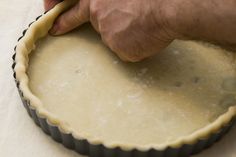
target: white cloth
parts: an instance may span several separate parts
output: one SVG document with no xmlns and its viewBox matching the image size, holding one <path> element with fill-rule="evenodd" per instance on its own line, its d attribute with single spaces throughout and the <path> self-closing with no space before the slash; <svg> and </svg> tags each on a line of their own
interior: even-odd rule
<svg viewBox="0 0 236 157">
<path fill-rule="evenodd" d="M 11 68 L 12 61 L 11 57 L 13 54 L 13 49 L 16 43 L 17 39 L 21 34 L 23 29 L 39 15 L 43 13 L 43 4 L 41 0 L 1 0 L 0 3 L 0 120 L 1 124 L 0 129 L 0 157 L 19 157 L 17 156 L 29 157 L 82 157 L 75 152 L 65 148 L 60 144 L 55 142 L 48 136 L 43 133 L 40 128 L 36 126 L 26 112 L 20 100 L 12 75 L 13 74 Z M 236 126 L 222 140 L 209 149 L 195 156 L 198 157 L 236 157 Z"/>
</svg>

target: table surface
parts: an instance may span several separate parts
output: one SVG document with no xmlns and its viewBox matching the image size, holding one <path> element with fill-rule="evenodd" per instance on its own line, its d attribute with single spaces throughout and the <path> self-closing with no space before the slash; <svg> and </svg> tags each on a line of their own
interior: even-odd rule
<svg viewBox="0 0 236 157">
<path fill-rule="evenodd" d="M 20 156 L 29 157 L 33 156 L 36 157 L 82 157 L 82 156 L 73 151 L 66 149 L 60 144 L 55 142 L 48 136 L 43 133 L 33 122 L 29 117 L 21 103 L 20 98 L 17 92 L 12 74 L 11 66 L 12 62 L 11 57 L 13 54 L 13 49 L 16 43 L 17 39 L 21 34 L 23 29 L 39 15 L 43 13 L 42 0 L 1 0 L 0 3 L 0 65 L 0 104 L 0 119 L 1 123 L 0 132 L 0 156 L 5 157 L 16 157 Z M 197 155 L 194 157 L 236 157 L 236 127 L 234 127 L 223 139 L 212 147 Z"/>
</svg>

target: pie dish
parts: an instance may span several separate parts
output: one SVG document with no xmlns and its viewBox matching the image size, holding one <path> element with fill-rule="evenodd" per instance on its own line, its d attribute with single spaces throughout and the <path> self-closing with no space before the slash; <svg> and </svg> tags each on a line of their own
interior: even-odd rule
<svg viewBox="0 0 236 157">
<path fill-rule="evenodd" d="M 38 17 L 23 33 L 15 49 L 13 68 L 15 80 L 24 105 L 30 115 L 41 128 L 54 139 L 69 148 L 75 149 L 78 153 L 94 156 L 146 156 L 169 157 L 185 157 L 199 152 L 203 149 L 208 147 L 218 140 L 228 131 L 235 121 L 236 113 L 236 64 L 233 53 L 227 51 L 211 45 L 188 41 L 176 41 L 160 54 L 152 58 L 139 63 L 125 63 L 121 61 L 103 45 L 99 35 L 87 24 L 68 34 L 58 37 L 49 37 L 47 33 L 57 16 L 71 6 L 74 1 L 64 1 L 42 16 Z M 43 40 L 37 40 L 43 37 Z"/>
</svg>

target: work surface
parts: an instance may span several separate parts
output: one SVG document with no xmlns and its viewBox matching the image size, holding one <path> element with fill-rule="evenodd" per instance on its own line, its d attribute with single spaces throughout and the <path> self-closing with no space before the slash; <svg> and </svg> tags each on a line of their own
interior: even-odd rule
<svg viewBox="0 0 236 157">
<path fill-rule="evenodd" d="M 12 63 L 11 57 L 13 54 L 13 49 L 16 43 L 17 39 L 21 34 L 23 29 L 39 15 L 43 12 L 43 5 L 41 0 L 33 0 L 29 1 L 17 0 L 0 0 L 0 41 L 1 45 L 0 52 L 1 53 L 0 60 L 0 87 L 1 91 L 0 98 L 0 115 L 1 119 L 0 136 L 0 156 L 9 157 L 15 157 L 19 156 L 30 157 L 32 156 L 37 157 L 44 157 L 48 156 L 53 157 L 78 157 L 82 156 L 74 152 L 65 148 L 60 144 L 55 142 L 48 136 L 43 133 L 32 121 L 27 114 L 20 100 L 12 75 L 11 65 Z M 209 149 L 200 154 L 194 157 L 236 157 L 236 126 L 222 140 Z"/>
</svg>

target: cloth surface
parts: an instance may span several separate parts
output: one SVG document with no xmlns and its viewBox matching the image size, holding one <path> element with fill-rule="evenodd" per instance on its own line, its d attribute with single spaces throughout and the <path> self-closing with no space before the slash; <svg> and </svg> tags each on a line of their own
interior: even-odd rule
<svg viewBox="0 0 236 157">
<path fill-rule="evenodd" d="M 41 129 L 37 127 L 28 115 L 21 102 L 15 84 L 12 74 L 11 66 L 12 62 L 11 56 L 14 54 L 13 49 L 17 42 L 17 38 L 21 36 L 22 31 L 39 15 L 43 13 L 43 4 L 42 0 L 32 0 L 28 1 L 24 0 L 1 0 L 0 3 L 0 71 L 0 120 L 1 124 L 0 129 L 0 156 L 5 157 L 16 157 L 20 156 L 29 157 L 33 156 L 36 157 L 82 157 L 82 156 L 73 151 L 66 149 L 60 144 L 53 141 L 50 137 L 43 133 Z M 212 147 L 195 156 L 196 157 L 236 157 L 236 127 L 234 127 L 223 139 Z"/>
</svg>

